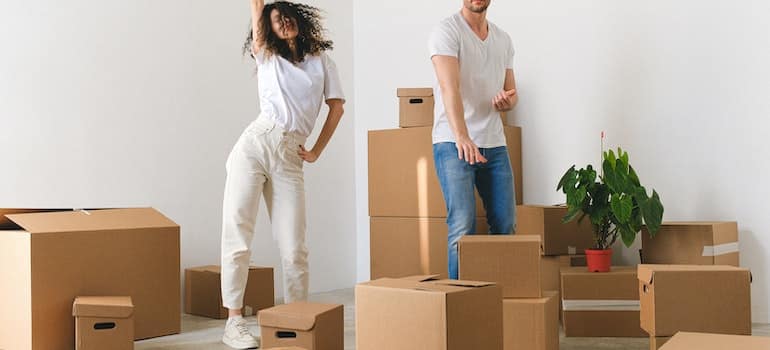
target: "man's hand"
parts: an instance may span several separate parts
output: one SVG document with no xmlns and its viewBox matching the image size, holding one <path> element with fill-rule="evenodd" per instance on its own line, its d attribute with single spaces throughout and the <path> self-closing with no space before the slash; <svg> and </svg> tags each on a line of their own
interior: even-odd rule
<svg viewBox="0 0 770 350">
<path fill-rule="evenodd" d="M 503 90 L 494 97 L 492 102 L 495 107 L 498 111 L 503 112 L 508 111 L 512 109 L 515 103 L 514 101 L 516 97 L 516 89 L 512 89 L 508 91 Z"/>
<path fill-rule="evenodd" d="M 302 144 L 301 146 L 300 144 L 300 150 L 298 151 L 298 155 L 306 162 L 311 163 L 315 162 L 318 158 L 318 155 L 316 154 L 312 151 L 307 151 Z"/>
<path fill-rule="evenodd" d="M 467 162 L 472 165 L 478 163 L 486 163 L 487 159 L 481 155 L 477 146 L 471 139 L 466 136 L 458 138 L 456 145 L 458 152 L 458 158 Z"/>
</svg>

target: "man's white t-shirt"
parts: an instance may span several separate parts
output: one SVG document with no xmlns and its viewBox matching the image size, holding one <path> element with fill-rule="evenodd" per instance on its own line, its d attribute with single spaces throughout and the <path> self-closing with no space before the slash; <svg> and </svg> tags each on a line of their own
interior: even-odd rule
<svg viewBox="0 0 770 350">
<path fill-rule="evenodd" d="M 429 49 L 431 58 L 436 55 L 457 57 L 459 61 L 460 69 L 460 89 L 466 122 L 470 138 L 480 148 L 500 147 L 506 145 L 500 113 L 494 106 L 493 99 L 504 87 L 506 69 L 513 69 L 514 48 L 510 36 L 492 23 L 488 21 L 488 37 L 482 41 L 472 30 L 462 15 L 458 12 L 439 23 L 432 33 L 429 40 Z M 437 77 L 434 83 L 435 99 L 433 137 L 433 143 L 456 142 L 455 137 L 449 123 Z"/>
<path fill-rule="evenodd" d="M 306 137 L 312 132 L 323 101 L 331 99 L 345 99 L 336 65 L 330 57 L 324 53 L 316 56 L 307 54 L 304 61 L 295 65 L 291 62 L 278 55 L 274 54 L 266 58 L 264 48 L 254 56 L 257 66 L 258 89 L 261 112 L 271 118 L 286 131 L 298 133 Z"/>
</svg>

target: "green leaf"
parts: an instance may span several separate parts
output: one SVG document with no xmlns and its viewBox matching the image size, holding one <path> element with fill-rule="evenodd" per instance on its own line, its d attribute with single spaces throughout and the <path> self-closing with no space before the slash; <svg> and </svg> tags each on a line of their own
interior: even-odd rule
<svg viewBox="0 0 770 350">
<path fill-rule="evenodd" d="M 575 219 L 578 215 L 582 213 L 580 207 L 576 207 L 570 206 L 567 213 L 562 220 L 562 223 L 567 223 Z"/>
<path fill-rule="evenodd" d="M 664 208 L 660 200 L 658 193 L 653 189 L 653 196 L 647 201 L 642 209 L 644 220 L 651 234 L 655 234 L 660 228 L 662 221 L 662 217 L 664 212 Z"/>
<path fill-rule="evenodd" d="M 623 241 L 626 247 L 632 247 L 630 246 L 634 243 L 638 231 L 635 231 L 627 225 L 623 225 L 620 230 L 620 234 Z"/>
<path fill-rule="evenodd" d="M 640 181 L 633 167 L 629 166 L 629 179 L 636 187 L 641 186 Z"/>
<path fill-rule="evenodd" d="M 575 166 L 574 164 L 572 167 L 567 170 L 560 180 L 557 187 L 557 191 L 558 191 L 565 187 L 566 183 L 569 178 L 574 178 Z"/>
<path fill-rule="evenodd" d="M 611 207 L 613 215 L 615 216 L 619 223 L 624 224 L 630 222 L 633 205 L 632 200 L 630 196 L 620 196 L 616 195 L 612 197 L 611 203 Z"/>
<path fill-rule="evenodd" d="M 616 166 L 616 158 L 614 153 L 612 150 L 608 150 L 610 151 L 605 152 L 605 161 L 609 162 L 609 164 L 613 170 Z M 605 167 L 605 171 L 606 173 L 606 169 Z"/>
</svg>

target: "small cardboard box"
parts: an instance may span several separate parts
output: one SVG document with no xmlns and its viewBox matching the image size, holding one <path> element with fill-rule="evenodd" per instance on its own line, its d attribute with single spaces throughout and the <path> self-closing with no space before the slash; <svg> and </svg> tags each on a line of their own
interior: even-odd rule
<svg viewBox="0 0 770 350">
<path fill-rule="evenodd" d="M 418 127 L 414 128 L 368 131 L 368 164 L 369 216 L 374 217 L 420 217 L 443 218 L 447 217 L 446 207 L 434 164 L 432 141 L 432 127 Z M 503 130 L 505 134 L 510 161 L 514 176 L 516 203 L 521 203 L 523 199 L 521 149 L 521 127 L 504 126 Z M 477 194 L 476 199 L 477 217 L 485 217 L 484 207 Z"/>
<path fill-rule="evenodd" d="M 11 229 L 0 231 L 0 281 L 15 288 L 0 288 L 0 349 L 27 350 L 71 350 L 75 341 L 75 322 L 72 316 L 72 304 L 75 297 L 83 295 L 129 295 L 134 305 L 135 340 L 179 333 L 181 327 L 180 226 L 153 208 L 131 208 L 98 210 L 59 211 L 7 214 L 5 218 Z"/>
<path fill-rule="evenodd" d="M 658 350 L 667 342 L 672 338 L 670 337 L 660 337 L 650 336 L 650 350 Z"/>
<path fill-rule="evenodd" d="M 770 338 L 766 337 L 713 334 L 679 332 L 660 348 L 662 350 L 722 350 L 729 349 L 752 350 L 765 350 L 770 349 Z"/>
<path fill-rule="evenodd" d="M 593 245 L 593 227 L 587 219 L 579 223 L 577 219 L 565 224 L 562 221 L 567 212 L 567 208 L 562 206 L 519 205 L 516 212 L 517 222 L 516 234 L 538 235 L 542 236 L 544 255 L 568 255 L 583 254 L 586 249 L 590 249 Z"/>
<path fill-rule="evenodd" d="M 325 304 L 301 302 L 286 304 L 262 310 L 258 314 L 259 322 L 261 329 L 262 346 L 267 348 L 276 347 L 298 346 L 308 350 L 338 350 L 344 348 L 344 323 L 343 306 L 338 304 Z"/>
<path fill-rule="evenodd" d="M 641 326 L 650 336 L 672 336 L 680 331 L 743 335 L 751 335 L 751 299 L 750 290 L 751 276 L 749 270 L 730 266 L 662 265 L 638 265 L 638 288 L 641 305 Z"/>
<path fill-rule="evenodd" d="M 473 349 L 503 350 L 502 302 L 501 288 L 491 283 L 451 280 L 429 281 L 421 281 L 417 279 L 391 279 L 385 278 L 357 285 L 355 290 L 356 330 L 356 350 L 369 350 L 417 349 L 424 350 Z"/>
<path fill-rule="evenodd" d="M 459 272 L 459 278 L 464 280 L 487 281 L 495 282 L 501 287 L 503 298 L 538 298 L 542 296 L 541 285 L 541 242 L 539 236 L 514 234 L 516 235 L 468 235 L 461 238 L 458 244 Z"/>
<path fill-rule="evenodd" d="M 414 127 L 424 127 L 433 125 L 434 113 L 434 97 L 432 88 L 397 88 L 397 94 L 399 101 L 399 127 L 403 128 Z"/>
<path fill-rule="evenodd" d="M 642 228 L 642 264 L 673 264 L 696 265 L 727 265 L 740 266 L 738 230 L 737 222 L 668 222 L 662 224 L 655 238 L 651 238 L 646 227 Z"/>
<path fill-rule="evenodd" d="M 77 297 L 74 302 L 72 314 L 75 318 L 75 350 L 134 350 L 134 324 L 133 315 L 134 307 L 130 297 Z"/>
<path fill-rule="evenodd" d="M 228 317 L 228 310 L 222 306 L 221 281 L 221 267 L 212 265 L 185 269 L 185 313 L 195 315 L 218 319 L 224 319 Z M 274 306 L 274 279 L 273 268 L 250 266 L 243 302 L 244 306 L 242 310 L 244 316 L 253 316 L 260 310 Z"/>
<path fill-rule="evenodd" d="M 596 273 L 590 272 L 584 267 L 563 268 L 561 272 L 563 321 L 565 335 L 569 337 L 645 337 L 649 336 L 639 327 L 639 296 L 637 287 L 636 268 L 631 266 L 613 266 L 612 271 L 605 273 Z"/>
<path fill-rule="evenodd" d="M 558 315 L 559 293 L 555 291 L 545 291 L 542 298 L 529 298 L 503 299 L 504 350 L 559 350 L 559 330 Z"/>
<path fill-rule="evenodd" d="M 370 222 L 370 273 L 371 279 L 377 279 L 385 277 L 396 278 L 417 275 L 429 275 L 436 274 L 443 278 L 448 278 L 448 251 L 446 218 L 415 218 L 371 217 Z M 488 226 L 485 218 L 477 218 L 476 227 L 478 232 L 483 233 L 488 232 Z"/>
</svg>

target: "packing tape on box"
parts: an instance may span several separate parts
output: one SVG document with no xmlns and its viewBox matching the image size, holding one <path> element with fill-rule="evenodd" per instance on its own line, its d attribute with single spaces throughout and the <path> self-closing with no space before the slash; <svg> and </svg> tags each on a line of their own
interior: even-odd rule
<svg viewBox="0 0 770 350">
<path fill-rule="evenodd" d="M 731 253 L 735 253 L 739 252 L 739 242 L 733 242 L 729 243 L 711 246 L 704 246 L 702 256 L 719 256 Z"/>
<path fill-rule="evenodd" d="M 575 246 L 568 246 L 568 255 L 575 255 L 577 252 L 577 250 Z"/>
<path fill-rule="evenodd" d="M 562 300 L 563 311 L 640 311 L 640 300 Z"/>
</svg>

